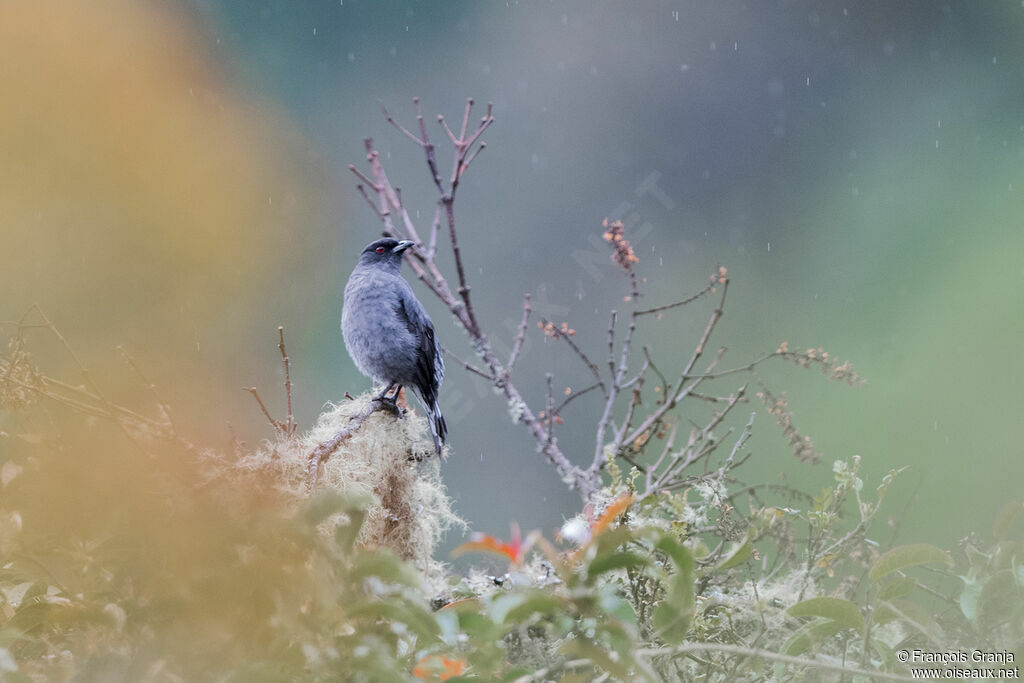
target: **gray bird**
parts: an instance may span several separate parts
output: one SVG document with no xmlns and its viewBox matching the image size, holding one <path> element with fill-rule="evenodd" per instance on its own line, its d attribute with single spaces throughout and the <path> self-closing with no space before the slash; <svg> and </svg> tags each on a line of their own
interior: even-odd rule
<svg viewBox="0 0 1024 683">
<path fill-rule="evenodd" d="M 341 328 L 347 350 L 360 372 L 385 388 L 378 398 L 394 402 L 403 386 L 411 386 L 427 413 L 436 452 L 439 456 L 448 430 L 438 404 L 438 394 L 444 375 L 444 364 L 442 351 L 429 316 L 400 272 L 403 254 L 414 242 L 385 238 L 375 241 L 364 248 L 345 288 L 341 324 Z"/>
</svg>

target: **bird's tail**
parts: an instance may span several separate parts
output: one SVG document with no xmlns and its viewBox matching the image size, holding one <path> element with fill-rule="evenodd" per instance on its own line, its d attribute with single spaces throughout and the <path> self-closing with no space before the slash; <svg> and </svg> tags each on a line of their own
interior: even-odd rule
<svg viewBox="0 0 1024 683">
<path fill-rule="evenodd" d="M 447 434 L 447 426 L 436 400 L 431 405 L 427 406 L 428 420 L 433 438 L 436 454 L 440 456 L 442 452 L 442 447 L 446 440 Z"/>
</svg>

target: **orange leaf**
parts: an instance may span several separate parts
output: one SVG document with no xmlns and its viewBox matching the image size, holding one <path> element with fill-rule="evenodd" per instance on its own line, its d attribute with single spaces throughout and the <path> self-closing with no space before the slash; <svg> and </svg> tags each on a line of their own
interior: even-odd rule
<svg viewBox="0 0 1024 683">
<path fill-rule="evenodd" d="M 607 506 L 604 512 L 591 526 L 593 537 L 607 530 L 616 519 L 624 512 L 625 512 L 634 501 L 634 494 L 623 494 Z"/>
<path fill-rule="evenodd" d="M 435 654 L 421 658 L 412 671 L 413 677 L 424 680 L 437 678 L 441 681 L 445 681 L 463 673 L 467 667 L 467 663 L 460 659 L 452 659 L 442 655 Z"/>
<path fill-rule="evenodd" d="M 513 524 L 511 531 L 512 538 L 510 542 L 506 543 L 492 536 L 481 533 L 473 533 L 470 541 L 462 544 L 453 551 L 452 556 L 458 556 L 468 552 L 486 552 L 504 557 L 514 564 L 521 564 L 526 551 L 530 547 L 530 542 L 523 543 L 518 525 Z"/>
</svg>

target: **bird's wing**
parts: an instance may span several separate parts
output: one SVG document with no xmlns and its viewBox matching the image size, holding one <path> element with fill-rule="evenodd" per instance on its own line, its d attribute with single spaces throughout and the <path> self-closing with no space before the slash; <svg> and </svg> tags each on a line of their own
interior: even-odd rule
<svg viewBox="0 0 1024 683">
<path fill-rule="evenodd" d="M 434 327 L 426 312 L 410 290 L 402 293 L 396 306 L 396 314 L 405 324 L 418 343 L 415 374 L 417 384 L 425 403 L 429 406 L 434 405 L 444 372 L 444 366 L 439 344 L 436 339 Z"/>
</svg>

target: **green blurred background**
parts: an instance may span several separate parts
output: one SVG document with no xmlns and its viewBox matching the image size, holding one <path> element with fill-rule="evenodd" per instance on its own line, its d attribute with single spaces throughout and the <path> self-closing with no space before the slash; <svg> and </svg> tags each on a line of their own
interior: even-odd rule
<svg viewBox="0 0 1024 683">
<path fill-rule="evenodd" d="M 603 217 L 622 218 L 637 250 L 651 305 L 697 291 L 718 262 L 734 279 L 725 318 L 713 343 L 726 344 L 734 365 L 787 341 L 795 349 L 819 346 L 853 363 L 868 382 L 858 390 L 781 363 L 761 373 L 774 390 L 786 389 L 798 423 L 826 456 L 816 468 L 797 463 L 760 405 L 748 480 L 786 480 L 816 489 L 830 481 L 830 461 L 861 453 L 869 486 L 891 468 L 909 465 L 886 508 L 904 540 L 950 543 L 974 530 L 986 531 L 993 514 L 1024 484 L 1024 463 L 1015 424 L 1022 415 L 1020 342 L 1024 328 L 1024 6 L 1018 2 L 513 3 L 242 0 L 108 1 L 100 3 L 4 3 L 0 9 L 0 221 L 0 319 L 12 320 L 37 301 L 116 398 L 128 402 L 144 396 L 113 347 L 124 344 L 174 407 L 183 431 L 204 444 L 228 444 L 228 421 L 251 441 L 270 432 L 241 386 L 257 385 L 274 410 L 283 414 L 276 327 L 286 326 L 299 424 L 309 425 L 325 402 L 369 388 L 345 354 L 338 327 L 342 287 L 361 247 L 380 232 L 346 167 L 363 160 L 363 137 L 374 136 L 392 178 L 424 225 L 432 217 L 434 193 L 418 150 L 385 123 L 377 101 L 411 124 L 411 96 L 421 97 L 427 114 L 459 118 L 466 96 L 493 103 L 497 121 L 458 198 L 462 244 L 480 316 L 500 347 L 512 338 L 523 292 L 532 292 L 539 314 L 575 327 L 579 343 L 600 356 L 609 305 L 620 299 L 625 285 L 597 238 Z M 579 507 L 488 388 L 451 364 L 443 395 L 454 451 L 443 472 L 460 513 L 478 529 L 504 536 L 509 521 L 549 531 Z M 584 387 L 588 377 L 559 346 L 544 343 L 533 329 L 518 368 L 520 388 L 540 406 L 544 371 L 555 371 L 558 386 Z M 706 321 L 707 307 L 666 317 L 642 335 L 666 369 L 683 363 Z M 598 405 L 580 400 L 567 414 L 561 444 L 580 463 L 589 457 Z M 421 290 L 444 342 L 466 358 L 472 354 L 443 311 Z M 41 341 L 44 367 L 60 370 L 67 359 Z"/>
</svg>

